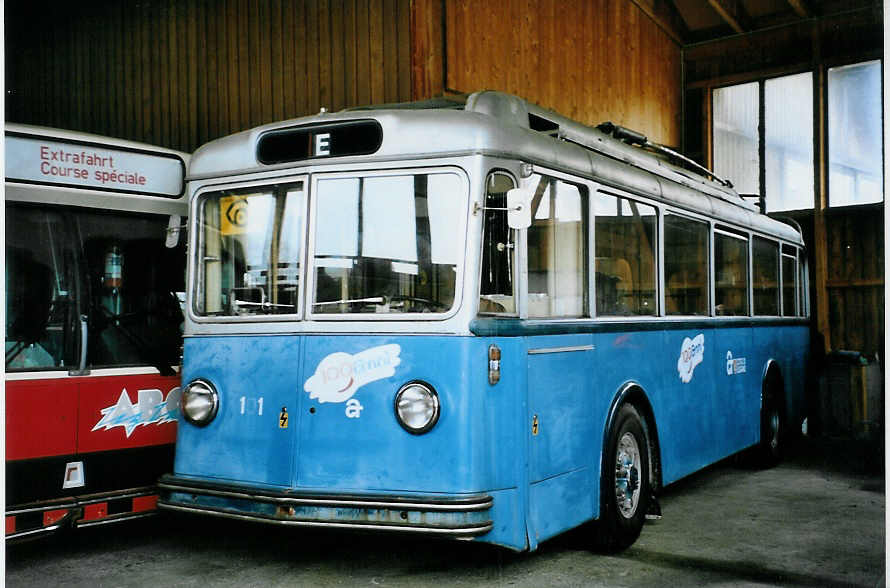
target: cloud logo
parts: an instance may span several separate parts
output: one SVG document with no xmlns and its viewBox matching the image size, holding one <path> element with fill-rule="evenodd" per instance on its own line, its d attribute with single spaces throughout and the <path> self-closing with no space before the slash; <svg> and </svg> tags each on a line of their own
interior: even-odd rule
<svg viewBox="0 0 890 588">
<path fill-rule="evenodd" d="M 304 390 L 309 393 L 311 399 L 316 399 L 321 403 L 329 402 L 336 403 L 347 402 L 359 388 L 368 383 L 393 376 L 396 368 L 401 362 L 400 355 L 401 348 L 397 343 L 370 348 L 354 355 L 343 352 L 334 352 L 324 357 L 319 363 L 314 374 L 304 383 Z"/>
<path fill-rule="evenodd" d="M 680 379 L 684 383 L 688 383 L 692 380 L 694 372 L 696 366 L 702 362 L 705 348 L 704 334 L 700 333 L 692 339 L 685 337 L 681 347 L 681 352 L 677 363 L 677 367 Z"/>
</svg>

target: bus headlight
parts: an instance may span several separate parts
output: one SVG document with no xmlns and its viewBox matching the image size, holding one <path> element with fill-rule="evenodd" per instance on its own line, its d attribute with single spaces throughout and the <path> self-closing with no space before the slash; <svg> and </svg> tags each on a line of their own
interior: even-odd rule
<svg viewBox="0 0 890 588">
<path fill-rule="evenodd" d="M 215 418 L 218 408 L 218 394 L 212 384 L 203 379 L 196 379 L 188 384 L 182 393 L 180 404 L 181 413 L 188 422 L 197 426 L 206 426 Z"/>
<path fill-rule="evenodd" d="M 410 433 L 418 435 L 429 431 L 436 423 L 439 417 L 440 409 L 439 398 L 432 386 L 418 381 L 406 383 L 400 388 L 395 397 L 395 411 L 399 424 Z"/>
</svg>

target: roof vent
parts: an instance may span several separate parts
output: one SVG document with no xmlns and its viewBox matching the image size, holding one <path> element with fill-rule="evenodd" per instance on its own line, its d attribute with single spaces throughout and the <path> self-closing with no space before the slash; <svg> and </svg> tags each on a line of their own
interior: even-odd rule
<svg viewBox="0 0 890 588">
<path fill-rule="evenodd" d="M 559 128 L 558 124 L 550 120 L 529 112 L 528 116 L 530 129 L 534 131 L 550 134 L 558 132 Z"/>
</svg>

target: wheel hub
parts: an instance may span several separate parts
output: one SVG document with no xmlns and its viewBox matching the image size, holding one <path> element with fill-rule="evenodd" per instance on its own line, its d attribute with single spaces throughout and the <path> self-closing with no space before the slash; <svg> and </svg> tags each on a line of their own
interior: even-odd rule
<svg viewBox="0 0 890 588">
<path fill-rule="evenodd" d="M 639 446 L 635 438 L 630 432 L 626 432 L 619 440 L 616 453 L 615 470 L 615 491 L 616 505 L 620 514 L 626 518 L 632 518 L 639 506 L 641 479 L 640 465 L 641 461 L 641 454 Z"/>
</svg>

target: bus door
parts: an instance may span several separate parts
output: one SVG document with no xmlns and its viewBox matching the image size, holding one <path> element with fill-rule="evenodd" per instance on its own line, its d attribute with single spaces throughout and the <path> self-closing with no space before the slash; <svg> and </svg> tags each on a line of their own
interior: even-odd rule
<svg viewBox="0 0 890 588">
<path fill-rule="evenodd" d="M 598 472 L 591 469 L 596 460 L 593 450 L 596 429 L 599 421 L 594 418 L 595 353 L 592 334 L 531 337 L 527 340 L 528 352 L 529 507 L 530 525 L 537 541 L 542 541 L 566 528 L 579 524 L 593 515 L 595 497 L 591 491 Z"/>
<path fill-rule="evenodd" d="M 527 338 L 528 367 L 530 522 L 536 540 L 540 541 L 593 516 L 592 473 L 590 465 L 596 463 L 591 447 L 597 420 L 593 414 L 596 365 L 592 334 L 568 334 L 535 336 Z M 587 186 L 544 175 L 534 174 L 522 181 L 529 193 L 535 195 L 531 199 L 531 223 L 525 232 L 527 268 L 527 311 L 529 318 L 558 325 L 561 319 L 584 317 L 588 304 L 590 232 L 589 220 L 590 202 Z"/>
</svg>

